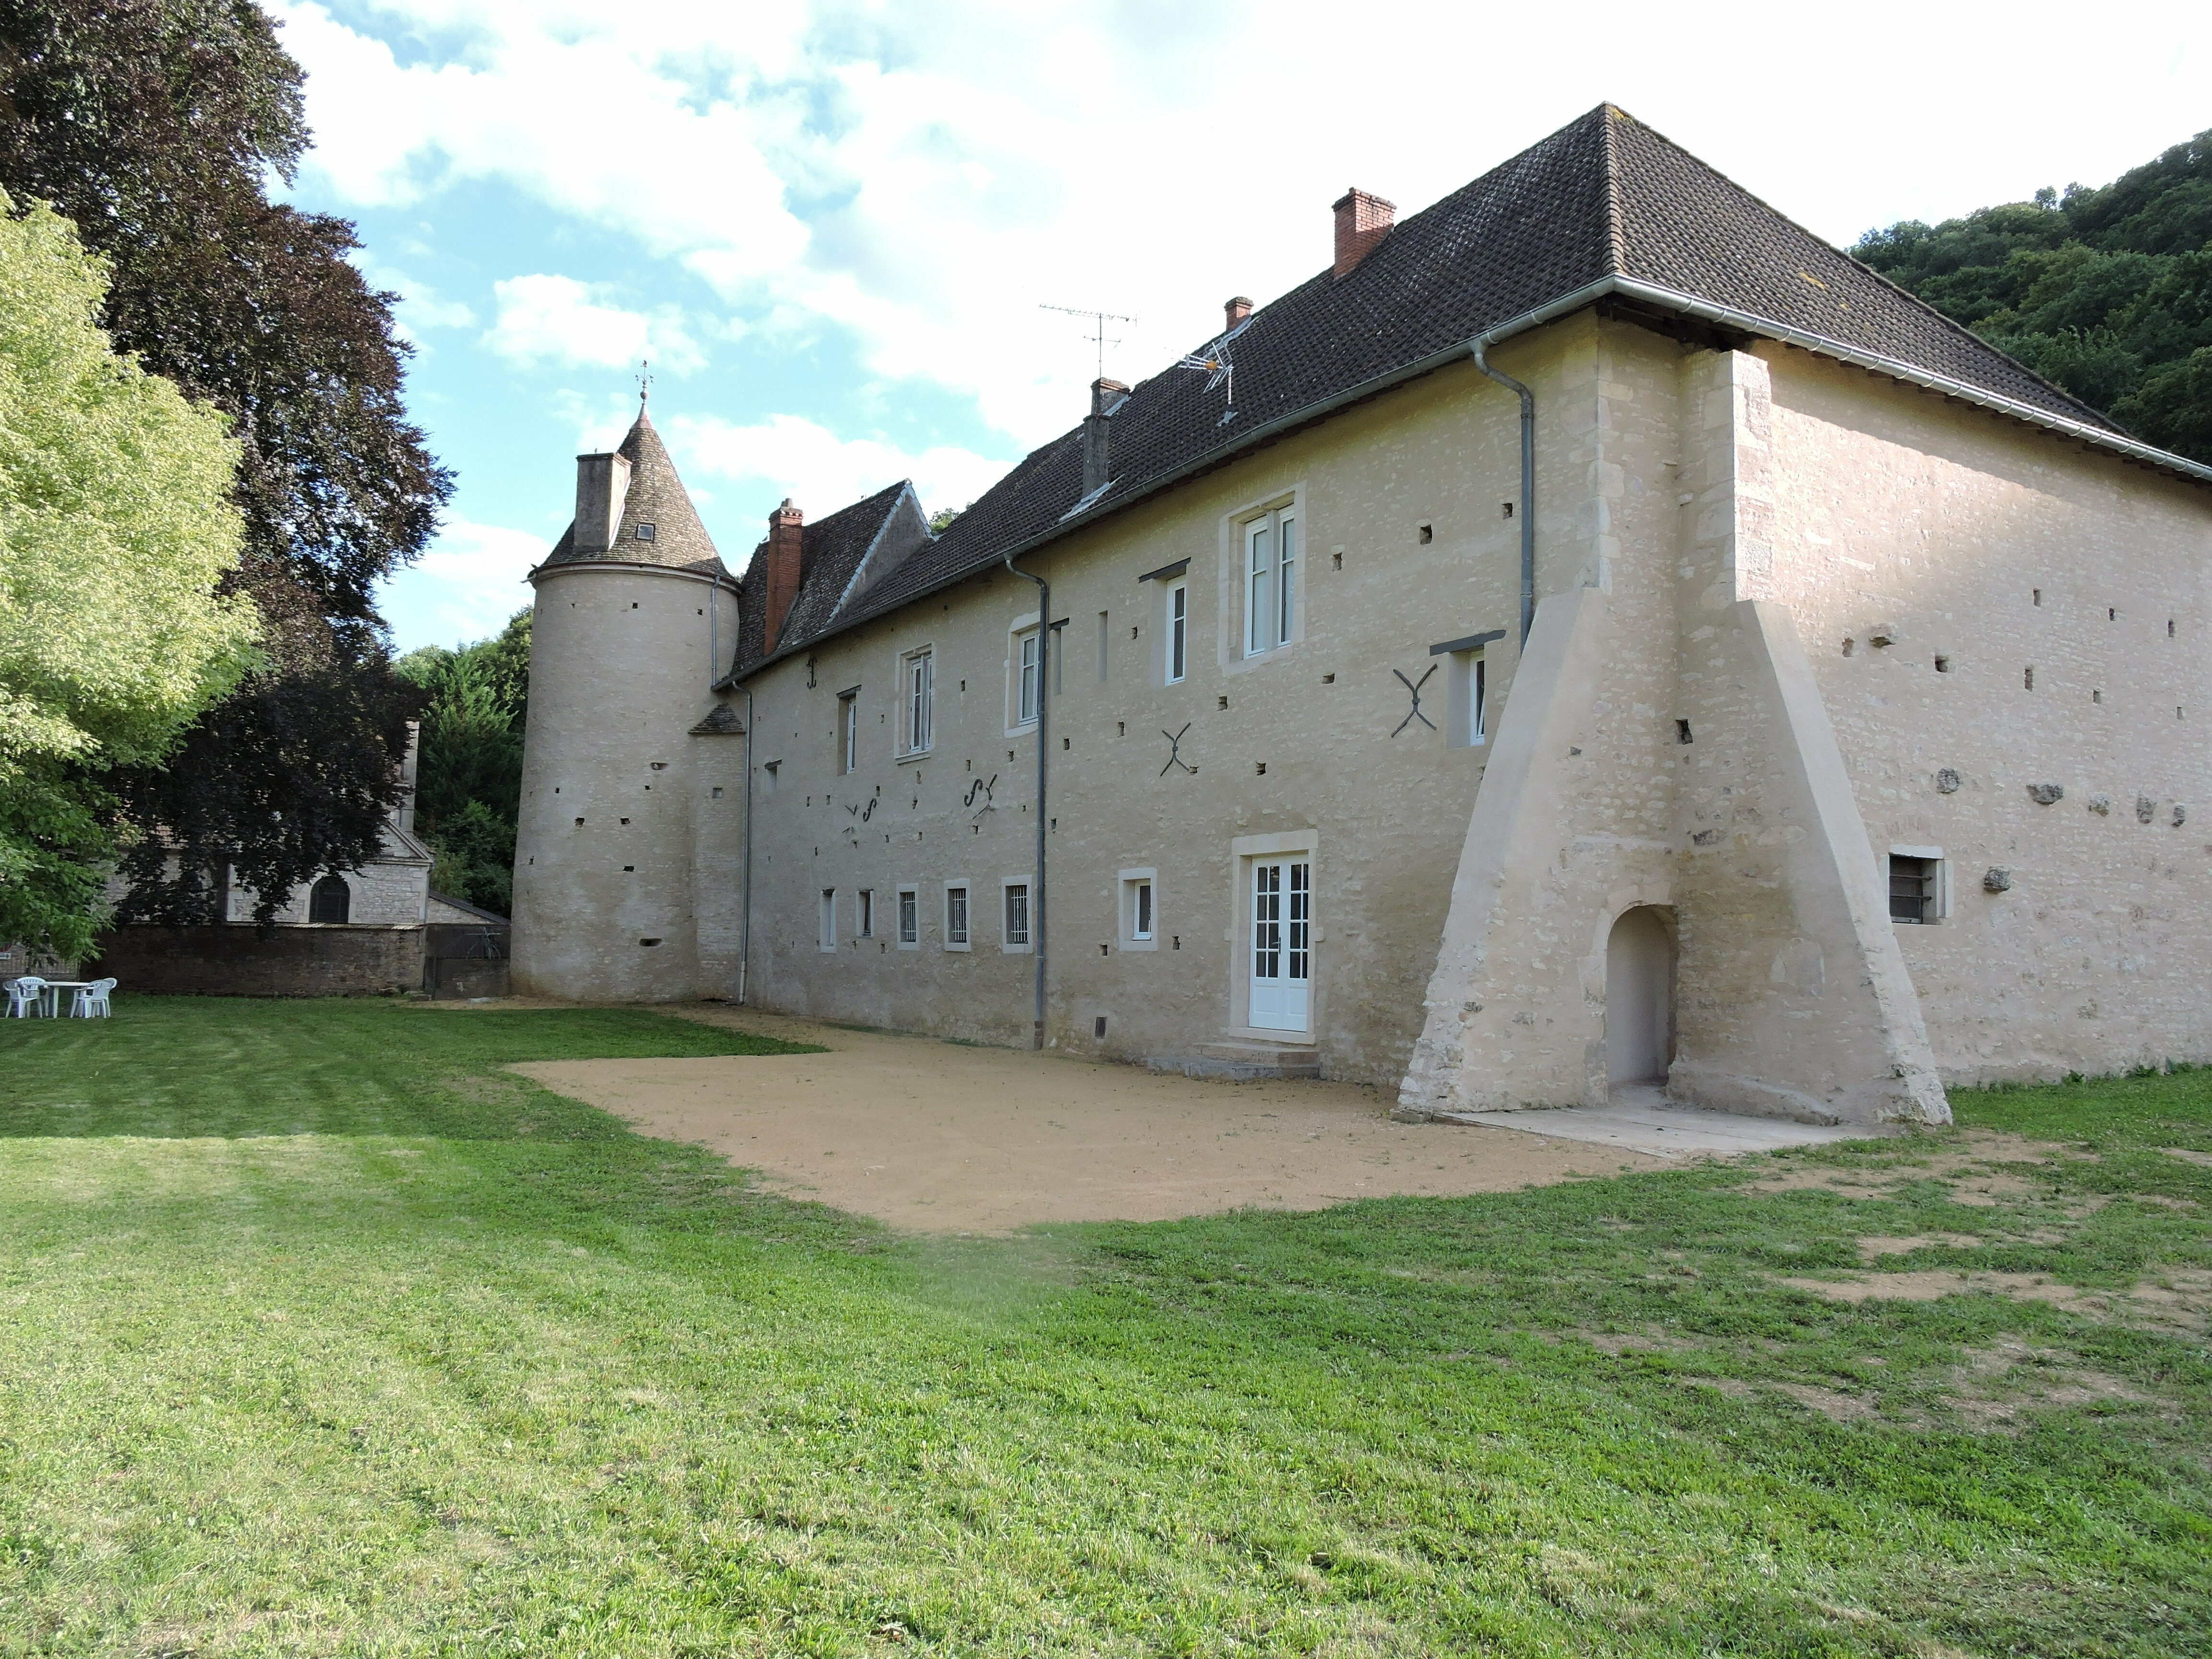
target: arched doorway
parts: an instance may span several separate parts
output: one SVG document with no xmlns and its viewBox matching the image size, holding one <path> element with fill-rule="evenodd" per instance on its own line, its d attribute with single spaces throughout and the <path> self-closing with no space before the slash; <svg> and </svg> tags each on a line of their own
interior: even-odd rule
<svg viewBox="0 0 2212 1659">
<path fill-rule="evenodd" d="M 1607 944 L 1606 1038 L 1608 1081 L 1613 1085 L 1664 1082 L 1671 1059 L 1675 945 L 1668 916 L 1656 907 L 1638 906 L 1623 912 L 1615 921 Z"/>
<path fill-rule="evenodd" d="M 311 890 L 308 919 L 311 923 L 343 924 L 349 921 L 350 890 L 343 876 L 332 872 L 317 880 Z"/>
</svg>

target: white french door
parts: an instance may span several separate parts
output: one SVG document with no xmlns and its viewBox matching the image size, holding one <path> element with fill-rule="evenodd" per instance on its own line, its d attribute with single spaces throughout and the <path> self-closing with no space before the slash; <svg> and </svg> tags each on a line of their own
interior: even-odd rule
<svg viewBox="0 0 2212 1659">
<path fill-rule="evenodd" d="M 1250 930 L 1250 986 L 1248 1024 L 1255 1028 L 1303 1032 L 1310 1030 L 1310 864 L 1304 860 L 1261 859 L 1252 862 Z"/>
</svg>

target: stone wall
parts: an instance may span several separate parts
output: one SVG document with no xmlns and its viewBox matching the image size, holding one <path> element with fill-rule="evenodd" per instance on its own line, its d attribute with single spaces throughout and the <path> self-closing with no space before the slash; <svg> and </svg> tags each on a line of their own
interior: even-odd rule
<svg viewBox="0 0 2212 1659">
<path fill-rule="evenodd" d="M 277 927 L 264 936 L 251 926 L 222 925 L 173 929 L 155 926 L 125 927 L 106 933 L 97 940 L 98 958 L 84 966 L 83 978 L 115 977 L 117 994 L 189 994 L 295 997 L 367 995 L 419 989 L 424 976 L 424 930 L 422 927 Z"/>
</svg>

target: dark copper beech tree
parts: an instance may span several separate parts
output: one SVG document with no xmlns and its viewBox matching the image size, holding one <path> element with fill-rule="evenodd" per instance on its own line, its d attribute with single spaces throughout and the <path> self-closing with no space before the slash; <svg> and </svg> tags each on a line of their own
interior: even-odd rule
<svg viewBox="0 0 2212 1659">
<path fill-rule="evenodd" d="M 402 406 L 405 343 L 394 335 L 390 295 L 371 290 L 346 257 L 358 245 L 350 222 L 270 202 L 266 182 L 290 179 L 311 139 L 302 115 L 302 70 L 281 47 L 272 20 L 250 0 L 0 0 L 0 181 L 19 201 L 50 201 L 113 266 L 106 323 L 117 347 L 230 416 L 243 451 L 235 496 L 246 520 L 245 553 L 236 579 L 262 613 L 267 664 L 203 717 L 168 763 L 109 775 L 118 811 L 149 835 L 127 860 L 123 920 L 192 922 L 217 917 L 224 866 L 262 896 L 261 919 L 301 883 L 373 856 L 396 790 L 395 765 L 417 693 L 394 675 L 372 592 L 377 580 L 420 554 L 453 484 Z"/>
</svg>

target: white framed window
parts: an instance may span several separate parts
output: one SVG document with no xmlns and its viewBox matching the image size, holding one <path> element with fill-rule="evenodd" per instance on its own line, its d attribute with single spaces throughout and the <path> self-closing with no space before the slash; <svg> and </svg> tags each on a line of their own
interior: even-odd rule
<svg viewBox="0 0 2212 1659">
<path fill-rule="evenodd" d="M 900 949 L 919 949 L 919 891 L 915 884 L 901 884 L 896 892 L 897 913 L 896 942 Z"/>
<path fill-rule="evenodd" d="M 1170 585 L 1165 594 L 1166 629 L 1166 680 L 1170 684 L 1183 682 L 1188 673 L 1189 586 L 1186 579 L 1177 579 Z"/>
<path fill-rule="evenodd" d="M 839 693 L 837 701 L 838 713 L 838 757 L 840 774 L 849 775 L 858 770 L 858 687 Z"/>
<path fill-rule="evenodd" d="M 872 889 L 861 889 L 857 891 L 855 900 L 855 935 L 860 939 L 872 939 L 875 937 L 875 896 Z"/>
<path fill-rule="evenodd" d="M 1457 748 L 1486 745 L 1492 718 L 1486 647 L 1504 637 L 1504 630 L 1495 630 L 1431 646 L 1431 656 L 1444 658 L 1445 738 L 1448 744 Z"/>
<path fill-rule="evenodd" d="M 1120 928 L 1121 948 L 1126 951 L 1157 951 L 1158 930 L 1157 872 L 1150 868 L 1122 870 L 1119 874 L 1121 891 Z"/>
<path fill-rule="evenodd" d="M 836 916 L 836 893 L 834 888 L 821 890 L 818 896 L 817 945 L 821 951 L 833 952 L 837 950 Z"/>
<path fill-rule="evenodd" d="M 970 918 L 969 910 L 970 884 L 965 878 L 947 882 L 945 886 L 944 933 L 944 948 L 948 951 L 967 951 L 970 949 L 969 928 Z"/>
<path fill-rule="evenodd" d="M 1001 951 L 1009 953 L 1033 951 L 1030 911 L 1030 886 L 1028 878 L 1009 878 L 1001 879 Z"/>
<path fill-rule="evenodd" d="M 1896 924 L 1929 925 L 1939 923 L 1948 915 L 1950 898 L 1947 862 L 1942 848 L 1891 846 L 1887 861 L 1890 919 Z"/>
<path fill-rule="evenodd" d="M 1298 518 L 1293 507 L 1286 506 L 1273 509 L 1243 522 L 1242 532 L 1245 616 L 1245 655 L 1255 655 L 1279 647 L 1294 638 L 1297 613 L 1300 553 Z"/>
<path fill-rule="evenodd" d="M 1010 654 L 1010 669 L 1012 683 L 1010 688 L 1010 729 L 1036 725 L 1039 716 L 1042 690 L 1042 667 L 1044 646 L 1042 629 L 1034 625 L 1014 631 Z"/>
<path fill-rule="evenodd" d="M 933 650 L 926 647 L 906 653 L 901 662 L 901 753 L 916 756 L 929 751 L 933 738 Z"/>
</svg>

